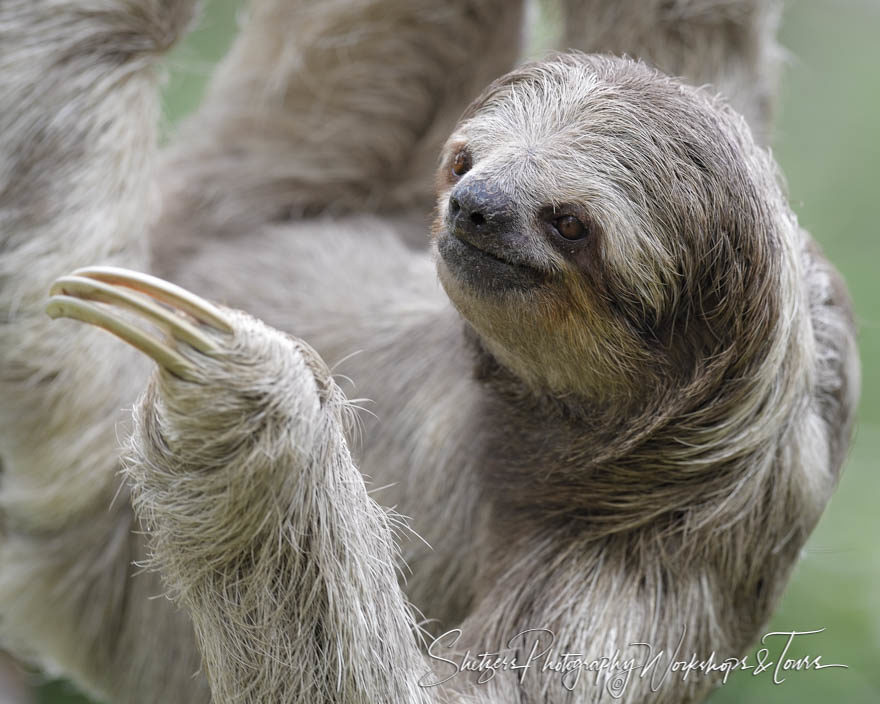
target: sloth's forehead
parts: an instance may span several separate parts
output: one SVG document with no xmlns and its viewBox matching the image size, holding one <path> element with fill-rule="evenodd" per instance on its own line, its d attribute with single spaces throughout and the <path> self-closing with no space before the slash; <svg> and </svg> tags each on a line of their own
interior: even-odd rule
<svg viewBox="0 0 880 704">
<path fill-rule="evenodd" d="M 640 178 L 646 178 L 651 170 L 651 160 L 626 159 L 626 154 L 636 148 L 625 131 L 620 130 L 611 135 L 603 133 L 589 115 L 565 115 L 556 113 L 551 120 L 543 121 L 524 116 L 519 124 L 502 114 L 479 115 L 468 128 L 455 136 L 452 147 L 466 146 L 473 155 L 473 175 L 483 177 L 490 174 L 492 179 L 504 182 L 523 195 L 527 193 L 541 201 L 582 199 L 591 195 L 602 198 L 608 189 L 625 181 L 633 188 L 637 180 L 627 164 L 640 161 Z"/>
<path fill-rule="evenodd" d="M 580 150 L 589 146 L 589 136 L 588 125 L 584 119 L 567 122 L 563 120 L 543 121 L 533 118 L 529 120 L 511 120 L 508 115 L 489 114 L 483 119 L 470 125 L 464 134 L 469 148 L 478 156 L 498 155 L 502 153 L 536 157 L 549 153 L 555 153 L 560 157 L 573 156 Z"/>
<path fill-rule="evenodd" d="M 465 126 L 475 146 L 487 147 L 495 144 L 520 145 L 526 148 L 558 148 L 564 145 L 575 148 L 582 138 L 589 135 L 590 126 L 596 122 L 594 113 L 603 100 L 603 90 L 592 76 L 585 76 L 583 84 L 565 83 L 549 86 L 527 84 L 513 86 L 504 94 L 481 109 Z"/>
<path fill-rule="evenodd" d="M 486 92 L 460 127 L 460 135 L 477 157 L 513 150 L 548 158 L 556 162 L 583 161 L 584 157 L 607 155 L 602 160 L 606 166 L 632 161 L 632 152 L 638 152 L 647 167 L 681 159 L 683 141 L 690 146 L 711 145 L 725 129 L 725 120 L 709 103 L 707 97 L 641 65 L 628 62 L 575 56 L 526 67 L 510 75 L 508 82 Z M 699 130 L 690 124 L 699 122 Z"/>
<path fill-rule="evenodd" d="M 646 167 L 678 158 L 678 154 L 669 148 L 675 136 L 668 134 L 669 125 L 659 123 L 645 105 L 620 95 L 616 87 L 589 77 L 585 85 L 573 85 L 567 82 L 552 86 L 516 86 L 479 110 L 463 125 L 456 136 L 458 142 L 467 144 L 476 159 L 501 159 L 513 162 L 529 161 L 550 164 L 558 168 L 614 170 L 623 161 L 632 161 L 631 155 L 635 150 Z"/>
</svg>

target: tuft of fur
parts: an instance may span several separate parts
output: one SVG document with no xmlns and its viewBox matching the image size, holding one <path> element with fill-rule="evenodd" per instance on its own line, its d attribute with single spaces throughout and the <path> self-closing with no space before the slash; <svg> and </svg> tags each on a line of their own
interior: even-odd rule
<svg viewBox="0 0 880 704">
<path fill-rule="evenodd" d="M 185 0 L 14 0 L 0 5 L 0 101 L 14 108 L 0 111 L 0 504 L 0 626 L 7 647 L 113 702 L 545 702 L 606 701 L 607 691 L 584 680 L 571 692 L 557 678 L 501 673 L 483 685 L 463 674 L 435 688 L 418 686 L 436 661 L 425 656 L 411 610 L 419 611 L 434 634 L 459 625 L 458 651 L 493 651 L 525 628 L 552 629 L 557 650 L 603 655 L 636 640 L 660 649 L 737 654 L 759 633 L 836 481 L 847 446 L 858 387 L 853 325 L 844 284 L 788 210 L 772 160 L 740 117 L 712 94 L 720 87 L 762 135 L 774 69 L 775 4 L 728 0 L 568 1 L 567 45 L 639 56 L 710 90 L 698 91 L 632 60 L 567 53 L 519 68 L 494 83 L 453 123 L 481 86 L 510 67 L 519 47 L 520 4 L 489 0 L 254 1 L 240 39 L 216 75 L 204 106 L 161 159 L 155 159 L 155 60 L 185 31 L 194 4 Z M 266 321 L 230 311 L 235 330 L 214 359 L 187 350 L 201 377 L 197 384 L 150 372 L 142 357 L 92 329 L 48 321 L 41 309 L 50 281 L 76 267 L 99 262 L 148 269 Z M 499 284 L 480 293 L 450 271 L 442 256 L 448 198 L 458 184 L 479 182 L 510 198 L 516 224 L 497 251 L 540 270 L 541 285 L 511 293 Z M 546 228 L 546 213 L 569 208 L 589 224 L 591 237 L 578 244 L 560 244 Z M 668 680 L 651 699 L 662 704 L 703 699 L 711 679 Z M 449 131 L 438 174 L 432 257 L 403 243 L 424 240 L 433 161 Z M 340 384 L 348 376 L 371 411 L 355 434 Z M 474 166 L 459 180 L 448 172 L 454 150 L 469 148 Z M 629 681 L 622 702 L 645 701 L 648 678 Z M 428 544 L 401 529 L 402 515 Z"/>
</svg>

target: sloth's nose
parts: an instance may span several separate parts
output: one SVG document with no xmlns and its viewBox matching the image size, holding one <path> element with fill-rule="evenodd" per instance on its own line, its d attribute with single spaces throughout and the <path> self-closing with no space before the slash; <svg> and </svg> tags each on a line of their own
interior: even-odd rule
<svg viewBox="0 0 880 704">
<path fill-rule="evenodd" d="M 448 213 L 450 228 L 455 235 L 468 239 L 497 236 L 511 229 L 515 216 L 513 199 L 491 183 L 479 180 L 459 183 L 453 190 L 449 198 Z M 479 245 L 479 241 L 472 244 Z"/>
</svg>

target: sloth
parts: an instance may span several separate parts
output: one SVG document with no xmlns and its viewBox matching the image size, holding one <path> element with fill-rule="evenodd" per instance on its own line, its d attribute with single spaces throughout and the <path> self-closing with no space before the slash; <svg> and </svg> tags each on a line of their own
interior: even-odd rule
<svg viewBox="0 0 880 704">
<path fill-rule="evenodd" d="M 844 283 L 788 207 L 777 168 L 764 146 L 774 71 L 774 9 L 758 1 L 569 2 L 565 41 L 574 48 L 627 53 L 647 61 L 571 51 L 514 68 L 521 7 L 501 0 L 434 1 L 254 2 L 248 24 L 216 75 L 200 110 L 157 161 L 155 63 L 191 23 L 190 0 L 13 0 L 0 6 L 0 340 L 1 626 L 5 647 L 111 702 L 687 702 L 702 701 L 723 675 L 664 676 L 652 653 L 668 659 L 742 654 L 760 633 L 836 483 L 848 443 L 859 384 L 853 320 Z M 616 653 L 635 667 L 562 678 L 558 662 L 566 652 L 588 662 Z M 497 666 L 468 674 L 467 660 L 484 652 Z"/>
</svg>

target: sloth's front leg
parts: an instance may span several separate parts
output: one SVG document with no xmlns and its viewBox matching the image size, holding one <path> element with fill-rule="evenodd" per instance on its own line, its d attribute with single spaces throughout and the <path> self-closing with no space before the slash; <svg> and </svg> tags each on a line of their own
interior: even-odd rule
<svg viewBox="0 0 880 704">
<path fill-rule="evenodd" d="M 416 686 L 424 666 L 415 644 L 409 611 L 397 583 L 394 566 L 395 548 L 388 515 L 367 495 L 363 479 L 351 460 L 344 437 L 348 405 L 322 360 L 308 346 L 240 312 L 220 308 L 163 281 L 125 270 L 95 267 L 58 280 L 49 303 L 50 315 L 71 317 L 104 327 L 152 357 L 160 366 L 137 406 L 126 466 L 135 505 L 150 533 L 154 564 L 161 569 L 171 593 L 192 614 L 216 702 L 363 702 L 368 701 L 427 702 L 431 693 Z"/>
</svg>

